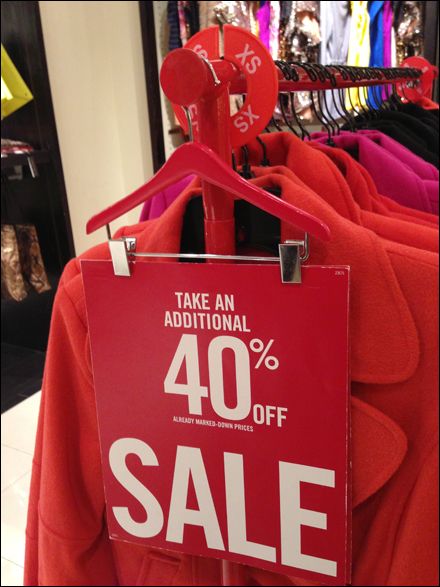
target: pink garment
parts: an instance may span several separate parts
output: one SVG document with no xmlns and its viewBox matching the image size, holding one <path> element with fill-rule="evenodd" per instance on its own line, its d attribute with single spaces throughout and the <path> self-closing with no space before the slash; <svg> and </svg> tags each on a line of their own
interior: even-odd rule
<svg viewBox="0 0 440 587">
<path fill-rule="evenodd" d="M 270 20 L 271 16 L 270 7 L 270 2 L 266 2 L 257 12 L 257 17 L 259 25 L 259 37 L 268 50 L 270 49 Z"/>
<path fill-rule="evenodd" d="M 388 197 L 402 205 L 434 214 L 439 215 L 439 196 L 438 173 L 436 180 L 431 174 L 432 170 L 429 164 L 421 160 L 415 164 L 414 155 L 407 149 L 399 145 L 400 149 L 398 152 L 394 144 L 388 144 L 391 150 L 382 145 L 380 137 L 372 138 L 366 133 L 359 133 L 343 132 L 333 138 L 335 145 L 349 153 L 369 172 L 380 194 Z M 328 139 L 327 133 L 312 133 L 312 139 L 325 144 Z"/>
<path fill-rule="evenodd" d="M 439 178 L 439 171 L 435 166 L 424 160 L 397 141 L 385 134 L 377 130 L 369 129 L 356 131 L 359 133 L 363 134 L 386 150 L 394 155 L 414 171 L 421 179 L 434 180 L 438 182 Z"/>
<path fill-rule="evenodd" d="M 160 192 L 151 199 L 146 201 L 141 212 L 140 221 L 150 220 L 159 217 L 174 201 L 185 189 L 192 181 L 196 177 L 193 175 L 189 175 L 173 185 Z"/>
<path fill-rule="evenodd" d="M 392 43 L 391 34 L 393 23 L 393 9 L 391 0 L 385 0 L 383 10 L 383 62 L 384 67 L 392 67 L 392 57 L 391 53 L 392 49 Z"/>
</svg>

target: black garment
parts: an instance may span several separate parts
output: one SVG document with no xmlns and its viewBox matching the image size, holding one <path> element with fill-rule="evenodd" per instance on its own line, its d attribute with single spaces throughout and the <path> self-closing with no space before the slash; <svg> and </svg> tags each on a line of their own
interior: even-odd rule
<svg viewBox="0 0 440 587">
<path fill-rule="evenodd" d="M 278 255 L 278 245 L 281 241 L 281 223 L 280 219 L 243 200 L 234 200 L 234 208 L 235 228 L 237 245 L 246 246 L 264 253 Z M 195 196 L 188 202 L 183 220 L 180 251 L 184 253 L 200 254 L 205 252 L 204 217 L 202 196 Z M 279 198 L 282 195 L 278 188 L 270 188 L 266 190 Z M 200 262 L 197 258 L 189 261 Z"/>
<path fill-rule="evenodd" d="M 184 6 L 185 21 L 189 32 L 189 38 L 196 34 L 200 29 L 199 6 L 197 1 L 193 1 L 189 2 L 186 2 Z"/>
<path fill-rule="evenodd" d="M 434 152 L 428 147 L 424 136 L 416 134 L 402 125 L 396 125 L 389 122 L 385 121 L 374 127 L 383 132 L 406 147 L 411 151 L 426 161 L 439 168 L 439 156 L 438 151 Z"/>
<path fill-rule="evenodd" d="M 431 127 L 434 125 L 437 130 L 439 127 L 438 109 L 437 111 L 426 110 L 416 104 L 409 103 L 407 104 L 403 104 L 399 109 L 404 113 L 414 117 L 424 123 Z"/>
<path fill-rule="evenodd" d="M 182 42 L 180 36 L 180 30 L 178 10 L 178 1 L 168 1 L 167 10 L 167 18 L 169 26 L 169 49 L 170 51 L 174 49 L 182 47 Z"/>
<path fill-rule="evenodd" d="M 400 0 L 395 0 L 392 2 L 393 8 L 393 26 L 396 31 L 397 31 L 398 26 L 401 21 L 403 18 L 404 2 Z"/>
</svg>

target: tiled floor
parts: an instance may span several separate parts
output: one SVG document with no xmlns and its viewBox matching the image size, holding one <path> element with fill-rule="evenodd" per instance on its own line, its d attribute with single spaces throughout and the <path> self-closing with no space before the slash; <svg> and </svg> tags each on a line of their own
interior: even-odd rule
<svg viewBox="0 0 440 587">
<path fill-rule="evenodd" d="M 38 392 L 2 414 L 1 419 L 1 565 L 1 586 L 14 586 L 23 585 L 23 573 L 26 517 L 31 475 L 31 470 L 37 424 L 39 406 L 41 393 Z"/>
</svg>

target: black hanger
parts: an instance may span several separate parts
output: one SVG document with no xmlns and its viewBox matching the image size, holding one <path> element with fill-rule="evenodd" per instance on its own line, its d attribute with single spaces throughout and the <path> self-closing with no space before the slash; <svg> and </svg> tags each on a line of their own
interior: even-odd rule
<svg viewBox="0 0 440 587">
<path fill-rule="evenodd" d="M 372 113 L 370 109 L 365 107 L 364 102 L 368 104 L 367 100 L 368 96 L 365 86 L 357 86 L 357 89 L 359 106 L 362 112 L 362 114 L 365 118 L 368 126 L 368 122 L 373 118 Z M 366 68 L 357 68 L 356 72 L 357 80 L 360 82 L 365 81 L 365 79 L 369 79 L 369 75 Z M 360 96 L 362 91 L 363 96 L 364 97 Z"/>
<path fill-rule="evenodd" d="M 379 68 L 380 74 L 381 74 L 381 78 L 384 82 L 380 87 L 379 85 L 380 101 L 378 110 L 379 112 L 379 119 L 381 113 L 386 112 L 388 108 L 388 85 L 386 82 L 388 78 L 386 74 L 386 68 Z"/>
<path fill-rule="evenodd" d="M 384 67 L 382 71 L 387 81 L 391 83 L 385 83 L 385 90 L 387 97 L 383 104 L 383 111 L 385 112 L 390 110 L 397 111 L 398 107 L 395 101 L 394 92 L 394 85 L 392 82 L 395 76 L 394 75 L 393 70 L 385 68 Z"/>
<path fill-rule="evenodd" d="M 254 176 L 253 172 L 252 174 L 251 166 L 249 162 L 249 150 L 247 146 L 243 145 L 242 147 L 241 145 L 242 159 L 243 163 L 242 164 L 242 168 L 240 174 L 244 179 L 252 179 Z"/>
<path fill-rule="evenodd" d="M 354 123 L 354 116 L 350 113 L 346 107 L 345 102 L 346 95 L 345 94 L 345 90 L 341 88 L 332 89 L 333 104 L 336 110 L 342 119 L 345 120 L 349 127 L 352 132 L 356 132 L 356 127 Z M 349 76 L 346 70 L 342 66 L 336 65 L 328 66 L 326 67 L 330 68 L 331 67 L 340 73 L 343 80 L 348 80 Z M 338 107 L 338 105 L 334 95 L 336 90 L 337 94 L 339 103 Z M 340 105 L 341 110 L 338 109 Z"/>
<path fill-rule="evenodd" d="M 238 172 L 237 169 L 236 159 L 235 154 L 236 153 L 232 152 L 232 158 L 231 156 L 232 164 L 232 169 L 236 172 Z"/>
<path fill-rule="evenodd" d="M 353 124 L 357 125 L 357 118 L 360 113 L 355 107 L 352 100 L 352 95 L 351 91 L 355 88 L 347 88 L 347 98 L 351 108 L 351 110 L 354 114 L 354 116 L 352 115 Z M 349 77 L 352 82 L 356 82 L 358 79 L 354 72 L 353 68 L 345 65 L 339 65 L 338 67 L 345 71 Z"/>
<path fill-rule="evenodd" d="M 383 98 L 382 96 L 383 84 L 372 86 L 372 93 L 374 98 L 374 102 L 373 106 L 375 114 L 375 118 L 378 119 L 380 118 L 380 114 L 383 110 L 382 103 L 383 105 Z M 382 68 L 372 68 L 373 74 L 373 79 L 379 81 L 383 81 L 384 77 L 382 70 Z"/>
<path fill-rule="evenodd" d="M 279 94 L 279 98 L 278 101 L 284 122 L 289 129 L 293 134 L 299 138 L 299 136 L 297 132 L 289 120 L 286 111 L 285 105 L 286 99 L 288 105 L 288 96 L 283 94 Z M 274 63 L 281 71 L 286 80 L 291 80 L 290 72 L 288 67 L 286 63 L 277 59 Z"/>
<path fill-rule="evenodd" d="M 270 166 L 270 162 L 267 156 L 267 148 L 263 140 L 258 136 L 255 138 L 262 148 L 262 154 L 263 152 L 262 158 L 260 164 L 262 166 Z"/>
<path fill-rule="evenodd" d="M 339 124 L 332 114 L 331 110 L 328 105 L 327 98 L 327 91 L 322 91 L 322 99 L 327 115 L 328 119 L 330 123 L 334 129 L 333 136 L 340 133 L 340 128 Z M 336 79 L 332 71 L 328 68 L 322 65 L 318 64 L 313 64 L 313 68 L 320 70 L 322 73 L 322 80 L 324 81 L 329 80 L 333 88 L 337 85 Z"/>
<path fill-rule="evenodd" d="M 302 140 L 310 139 L 310 134 L 304 125 L 302 124 L 300 116 L 297 114 L 295 105 L 294 96 L 294 92 L 289 92 L 290 110 L 296 123 L 300 130 Z M 286 64 L 289 70 L 290 79 L 294 81 L 299 81 L 299 75 L 295 67 L 295 62 L 290 62 Z"/>
<path fill-rule="evenodd" d="M 322 125 L 326 129 L 328 137 L 328 144 L 334 144 L 332 137 L 334 128 L 328 122 L 322 112 L 320 101 L 319 92 L 318 93 L 316 100 L 321 111 L 320 113 L 316 107 L 315 99 L 313 90 L 310 93 L 311 107 L 314 114 L 316 118 Z M 316 81 L 320 78 L 322 82 L 323 81 L 321 73 L 316 71 L 310 64 L 297 62 L 295 64 L 300 67 L 302 67 L 309 77 L 310 81 Z"/>
<path fill-rule="evenodd" d="M 360 89 L 362 89 L 363 95 L 369 116 L 370 121 L 378 118 L 375 105 L 376 97 L 374 92 L 375 86 L 371 86 L 364 86 Z M 366 67 L 368 68 L 364 68 L 364 79 L 368 81 L 376 79 L 376 74 L 373 68 Z"/>
</svg>

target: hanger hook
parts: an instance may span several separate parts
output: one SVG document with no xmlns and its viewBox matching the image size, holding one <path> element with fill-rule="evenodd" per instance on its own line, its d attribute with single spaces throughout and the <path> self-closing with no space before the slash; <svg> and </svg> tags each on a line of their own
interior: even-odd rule
<svg viewBox="0 0 440 587">
<path fill-rule="evenodd" d="M 247 145 L 242 145 L 241 148 L 242 154 L 243 156 L 242 171 L 241 175 L 246 179 L 251 179 L 253 176 L 250 163 L 249 162 L 249 150 Z"/>
<path fill-rule="evenodd" d="M 340 118 L 344 120 L 349 126 L 351 131 L 355 133 L 355 127 L 352 121 L 352 117 L 349 113 L 345 106 L 345 94 L 343 88 L 338 88 L 336 77 L 331 69 L 333 69 L 340 73 L 342 78 L 344 81 L 348 79 L 347 73 L 337 65 L 330 66 L 326 66 L 326 68 L 333 77 L 334 83 L 332 82 L 333 87 L 331 90 L 332 99 L 335 110 Z M 335 95 L 335 91 L 337 94 L 338 100 L 336 100 Z M 340 127 L 339 130 L 340 133 Z"/>
<path fill-rule="evenodd" d="M 284 94 L 280 93 L 278 100 L 283 118 L 286 125 L 291 131 L 293 133 L 299 138 L 299 136 L 297 132 L 292 125 L 289 120 L 285 109 L 284 98 L 285 98 Z M 277 60 L 273 63 L 279 68 L 286 80 L 291 80 L 290 71 L 285 62 Z"/>
<path fill-rule="evenodd" d="M 191 115 L 189 107 L 185 106 L 182 106 L 183 110 L 184 110 L 187 121 L 188 127 L 188 134 L 190 142 L 194 142 L 193 126 L 192 121 Z"/>
<path fill-rule="evenodd" d="M 290 109 L 297 125 L 301 132 L 301 138 L 304 142 L 305 138 L 310 139 L 310 134 L 301 121 L 300 115 L 297 114 L 294 100 L 295 96 L 294 92 L 289 92 Z M 294 81 L 299 82 L 300 78 L 299 74 L 296 68 L 296 62 L 289 62 L 285 65 L 288 65 L 290 78 Z"/>
<path fill-rule="evenodd" d="M 263 154 L 263 158 L 261 162 L 261 166 L 270 166 L 270 162 L 267 156 L 267 149 L 266 145 L 262 139 L 258 136 L 256 138 L 257 141 L 260 145 L 262 149 Z"/>
<path fill-rule="evenodd" d="M 348 110 L 346 106 L 346 94 L 347 92 L 344 88 L 336 87 L 336 89 L 339 101 L 339 105 L 342 110 L 342 114 L 336 105 L 336 101 L 334 95 L 335 89 L 332 90 L 333 99 L 334 101 L 335 107 L 339 115 L 346 121 L 350 128 L 351 132 L 356 132 L 356 127 L 354 123 L 354 117 Z M 349 79 L 349 75 L 342 65 L 337 64 L 327 67 L 335 69 L 338 73 L 339 72 L 343 80 L 346 81 Z"/>
<path fill-rule="evenodd" d="M 352 67 L 345 65 L 338 65 L 338 68 L 345 72 L 352 82 L 356 82 L 357 81 L 357 77 L 354 72 Z M 346 94 L 349 103 L 352 111 L 353 112 L 358 115 L 361 113 L 355 108 L 355 107 L 352 100 L 352 90 L 354 91 L 355 87 L 351 88 L 348 88 Z M 352 120 L 354 120 L 354 117 L 352 117 Z"/>
<path fill-rule="evenodd" d="M 333 135 L 340 133 L 340 127 L 338 123 L 334 117 L 328 105 L 327 100 L 327 91 L 322 91 L 322 97 L 325 108 L 330 124 L 334 130 L 333 131 Z M 321 71 L 323 75 L 323 81 L 329 80 L 333 89 L 337 84 L 336 79 L 333 73 L 330 69 L 325 66 L 318 64 L 313 64 L 313 67 Z"/>
<path fill-rule="evenodd" d="M 333 129 L 318 112 L 316 107 L 314 95 L 313 91 L 310 91 L 310 95 L 311 107 L 314 114 L 316 118 L 322 125 L 326 130 L 328 135 L 328 139 L 329 145 L 333 143 L 332 135 L 333 133 Z M 302 68 L 306 73 L 311 81 L 315 82 L 319 79 L 324 82 L 323 73 L 317 71 L 309 64 L 304 63 L 300 62 L 295 62 L 295 65 Z M 317 99 L 319 107 L 321 108 L 320 100 L 318 95 Z"/>
<path fill-rule="evenodd" d="M 315 71 L 311 65 L 306 63 L 300 62 L 291 62 L 295 67 L 299 67 L 303 69 L 309 78 L 310 82 L 316 82 L 322 74 Z M 312 90 L 310 96 L 311 107 L 314 114 L 317 119 L 324 127 L 327 131 L 328 135 L 328 140 L 332 142 L 332 130 L 325 121 L 318 113 L 316 108 L 314 95 Z M 308 137 L 310 138 L 310 134 L 307 132 Z"/>
</svg>

